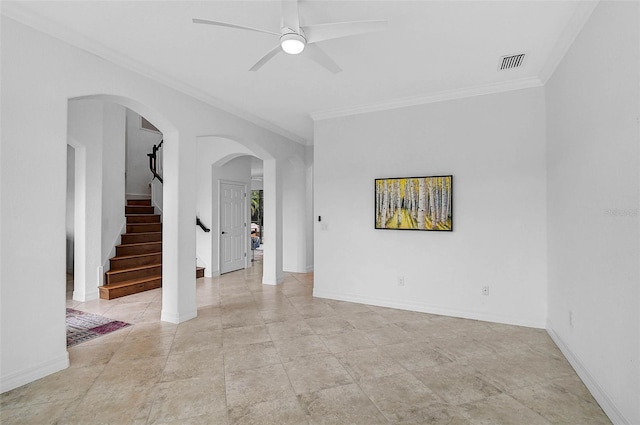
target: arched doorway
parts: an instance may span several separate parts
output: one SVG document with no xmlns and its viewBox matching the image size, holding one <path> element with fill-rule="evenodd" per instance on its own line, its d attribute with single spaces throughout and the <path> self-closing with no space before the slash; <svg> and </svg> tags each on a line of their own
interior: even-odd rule
<svg viewBox="0 0 640 425">
<path fill-rule="evenodd" d="M 220 246 L 221 242 L 219 220 L 220 215 L 218 186 L 220 180 L 242 180 L 239 176 L 244 176 L 244 182 L 250 187 L 251 172 L 250 158 L 257 158 L 263 161 L 264 167 L 263 178 L 264 202 L 264 229 L 271 237 L 264 243 L 263 274 L 263 284 L 277 284 L 283 281 L 282 262 L 282 188 L 280 162 L 257 144 L 244 143 L 227 137 L 209 136 L 198 137 L 197 148 L 198 154 L 197 213 L 206 217 L 213 226 L 211 236 L 197 232 L 197 248 L 198 258 L 204 261 L 210 268 L 205 275 L 212 276 L 220 274 Z M 226 165 L 243 157 L 247 159 L 226 173 L 220 171 Z M 249 241 L 250 217 L 246 221 L 247 225 L 246 240 Z M 247 252 L 247 267 L 250 263 L 250 252 Z M 247 196 L 247 213 L 249 210 L 249 197 Z"/>
<path fill-rule="evenodd" d="M 76 176 L 75 239 L 74 257 L 77 270 L 83 270 L 81 275 L 76 274 L 74 292 L 82 302 L 97 297 L 97 288 L 101 285 L 105 258 L 104 251 L 115 241 L 104 237 L 105 223 L 101 218 L 105 185 L 113 184 L 102 179 L 103 161 L 105 156 L 111 155 L 110 160 L 124 166 L 124 155 L 114 157 L 111 151 L 103 151 L 104 142 L 117 137 L 118 125 L 111 121 L 113 110 L 128 108 L 145 117 L 161 130 L 164 136 L 165 156 L 168 160 L 165 169 L 166 181 L 163 190 L 165 200 L 163 234 L 163 283 L 161 320 L 177 323 L 193 318 L 198 314 L 195 303 L 195 269 L 191 260 L 193 279 L 179 278 L 189 274 L 185 266 L 189 263 L 185 257 L 192 257 L 188 251 L 193 249 L 193 242 L 184 244 L 183 239 L 193 240 L 194 230 L 192 221 L 181 221 L 180 209 L 187 203 L 181 197 L 189 197 L 189 191 L 180 191 L 180 184 L 189 184 L 177 178 L 179 171 L 190 170 L 188 164 L 183 170 L 179 170 L 181 160 L 185 150 L 196 141 L 182 136 L 176 127 L 160 113 L 134 100 L 120 96 L 96 95 L 72 99 L 68 101 L 69 139 L 85 149 L 85 167 L 81 170 L 82 161 L 76 161 L 75 172 Z M 124 202 L 124 173 L 122 173 L 122 196 L 107 199 L 108 205 Z M 124 203 L 118 211 L 124 211 Z M 122 149 L 124 149 L 124 140 L 122 135 Z"/>
</svg>

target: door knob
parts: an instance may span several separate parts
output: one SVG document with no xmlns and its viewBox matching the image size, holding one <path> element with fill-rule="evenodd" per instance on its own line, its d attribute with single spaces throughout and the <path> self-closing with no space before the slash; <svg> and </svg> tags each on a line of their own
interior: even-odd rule
<svg viewBox="0 0 640 425">
<path fill-rule="evenodd" d="M 223 234 L 226 234 L 226 232 L 224 231 L 220 232 Z"/>
</svg>

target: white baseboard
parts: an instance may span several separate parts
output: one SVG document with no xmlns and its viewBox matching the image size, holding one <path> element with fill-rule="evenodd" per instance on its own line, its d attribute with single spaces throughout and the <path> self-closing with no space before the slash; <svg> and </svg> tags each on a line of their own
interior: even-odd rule
<svg viewBox="0 0 640 425">
<path fill-rule="evenodd" d="M 303 274 L 308 272 L 308 270 L 305 266 L 305 268 L 295 269 L 283 269 L 283 273 L 292 273 Z"/>
<path fill-rule="evenodd" d="M 64 354 L 52 359 L 14 373 L 10 373 L 0 379 L 0 393 L 6 392 L 44 377 L 69 367 L 69 353 L 65 350 Z"/>
<path fill-rule="evenodd" d="M 99 299 L 99 290 L 97 289 L 93 291 L 86 293 L 81 293 L 77 291 L 74 290 L 72 297 L 74 301 L 85 302 Z"/>
<path fill-rule="evenodd" d="M 632 424 L 616 406 L 605 390 L 601 387 L 581 361 L 578 356 L 574 354 L 555 331 L 549 327 L 547 332 L 566 358 L 600 406 L 607 415 L 614 425 L 630 425 Z"/>
<path fill-rule="evenodd" d="M 182 323 L 197 317 L 197 309 L 191 312 L 185 314 L 173 313 L 168 312 L 163 309 L 161 312 L 161 321 L 177 324 Z"/>
<path fill-rule="evenodd" d="M 278 285 L 283 283 L 284 282 L 284 278 L 283 276 L 279 276 L 274 279 L 272 278 L 264 277 L 263 275 L 262 284 L 269 285 Z"/>
<path fill-rule="evenodd" d="M 327 292 L 314 289 L 313 296 L 316 297 L 357 303 L 426 313 L 453 317 L 483 321 L 541 329 L 545 329 L 546 322 L 542 321 L 533 321 L 520 318 L 496 314 L 481 312 L 457 310 L 449 308 L 421 303 L 414 303 L 403 301 L 396 301 L 382 298 L 364 297 L 357 295 Z"/>
</svg>

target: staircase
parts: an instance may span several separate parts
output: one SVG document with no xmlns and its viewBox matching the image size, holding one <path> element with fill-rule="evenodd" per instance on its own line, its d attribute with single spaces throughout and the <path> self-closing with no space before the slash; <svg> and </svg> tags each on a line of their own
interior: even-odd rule
<svg viewBox="0 0 640 425">
<path fill-rule="evenodd" d="M 121 244 L 116 247 L 116 256 L 110 259 L 110 270 L 105 273 L 105 285 L 100 287 L 100 298 L 108 300 L 162 287 L 162 224 L 159 215 L 154 213 L 154 208 L 148 198 L 139 200 L 128 200 L 125 207 L 126 225 L 126 233 L 121 235 Z"/>
<path fill-rule="evenodd" d="M 99 288 L 101 299 L 109 300 L 161 287 L 162 283 L 162 226 L 160 214 L 156 215 L 150 199 L 138 199 L 136 200 L 128 200 L 125 207 L 126 227 L 126 233 L 121 235 L 121 244 L 116 247 L 116 255 L 110 259 L 110 270 L 105 273 L 105 285 Z M 196 267 L 196 278 L 204 277 L 204 267 Z"/>
</svg>

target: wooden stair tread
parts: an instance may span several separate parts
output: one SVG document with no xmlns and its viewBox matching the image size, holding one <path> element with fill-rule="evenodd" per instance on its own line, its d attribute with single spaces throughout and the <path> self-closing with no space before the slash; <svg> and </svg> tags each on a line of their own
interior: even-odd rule
<svg viewBox="0 0 640 425">
<path fill-rule="evenodd" d="M 149 246 L 147 245 L 162 243 L 162 241 L 155 241 L 151 242 L 145 242 L 126 244 L 120 244 L 115 246 L 118 247 L 132 247 L 141 246 L 139 247 L 145 246 Z M 140 233 L 136 233 L 136 235 L 140 235 Z M 156 233 L 160 233 L 162 232 L 158 232 Z"/>
<path fill-rule="evenodd" d="M 161 230 L 160 232 L 135 232 L 125 233 L 122 235 L 137 235 L 135 236 L 144 235 L 155 235 L 162 234 Z M 150 243 L 155 243 L 153 242 L 147 242 Z M 125 245 L 129 245 L 131 244 L 127 244 Z"/>
<path fill-rule="evenodd" d="M 109 284 L 102 286 L 102 288 L 105 288 L 112 289 L 135 285 L 152 281 L 159 279 L 161 279 L 161 275 L 156 277 L 151 277 L 135 279 L 128 280 L 126 281 Z"/>
<path fill-rule="evenodd" d="M 115 247 L 117 255 L 110 258 L 111 270 L 105 272 L 105 278 L 106 284 L 99 288 L 100 298 L 109 300 L 161 287 L 162 283 L 162 223 L 161 215 L 156 213 L 155 207 L 151 205 L 151 199 L 127 199 L 124 213 L 126 223 L 125 232 L 121 236 L 121 243 Z"/>
<path fill-rule="evenodd" d="M 148 211 L 154 208 L 153 206 L 147 205 L 126 205 L 125 208 L 127 208 L 131 211 L 137 211 L 135 210 L 142 211 Z"/>
<path fill-rule="evenodd" d="M 156 278 L 133 279 L 99 287 L 100 298 L 109 300 L 146 291 L 161 288 L 162 286 L 162 277 L 154 277 Z"/>
<path fill-rule="evenodd" d="M 204 267 L 196 267 L 196 278 L 199 278 L 204 277 L 204 273 L 205 269 Z"/>
<path fill-rule="evenodd" d="M 108 275 L 118 274 L 123 273 L 134 271 L 149 269 L 160 266 L 163 264 L 159 263 L 154 264 L 134 267 L 133 267 L 122 269 L 114 270 L 110 270 L 106 272 L 104 272 Z"/>
<path fill-rule="evenodd" d="M 126 214 L 125 217 L 128 223 L 161 223 L 161 216 L 157 214 Z"/>
<path fill-rule="evenodd" d="M 144 257 L 153 256 L 157 255 L 162 253 L 162 251 L 157 251 L 155 252 L 144 253 L 138 254 L 124 255 L 111 257 L 110 260 L 118 260 L 131 259 Z"/>
<path fill-rule="evenodd" d="M 124 233 L 121 237 L 122 241 L 122 245 L 127 245 L 139 243 L 143 243 L 162 242 L 162 232 L 160 231 L 158 232 L 146 232 Z"/>
</svg>

